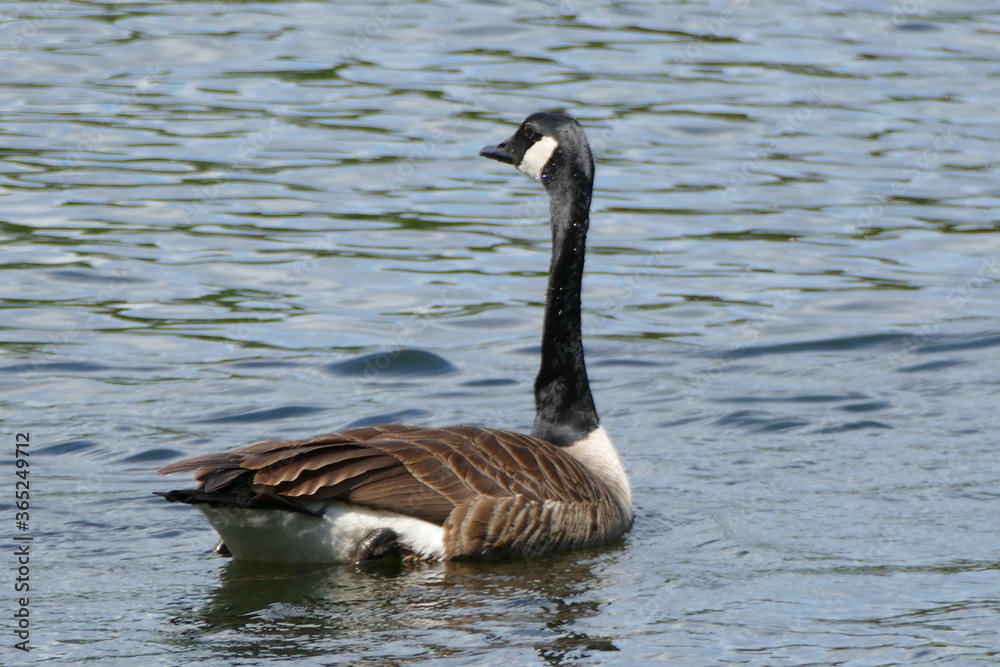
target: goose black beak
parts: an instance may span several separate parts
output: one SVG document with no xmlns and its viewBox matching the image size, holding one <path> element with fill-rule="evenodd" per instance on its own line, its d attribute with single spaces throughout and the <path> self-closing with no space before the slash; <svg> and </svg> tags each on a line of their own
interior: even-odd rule
<svg viewBox="0 0 1000 667">
<path fill-rule="evenodd" d="M 515 160 L 509 149 L 509 140 L 496 145 L 483 147 L 480 151 L 481 156 L 496 160 L 503 163 L 515 165 Z"/>
</svg>

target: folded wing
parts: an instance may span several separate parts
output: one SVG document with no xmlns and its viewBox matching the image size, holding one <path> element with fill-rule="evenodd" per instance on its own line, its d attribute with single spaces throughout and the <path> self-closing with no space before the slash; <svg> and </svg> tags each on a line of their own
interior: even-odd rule
<svg viewBox="0 0 1000 667">
<path fill-rule="evenodd" d="M 159 474 L 193 471 L 198 488 L 164 494 L 170 500 L 192 503 L 206 502 L 264 509 L 288 509 L 313 513 L 319 501 L 334 499 L 414 517 L 442 526 L 457 507 L 516 498 L 524 504 L 593 504 L 607 499 L 607 488 L 578 461 L 558 447 L 540 439 L 508 431 L 474 427 L 426 428 L 394 424 L 353 428 L 297 441 L 265 441 L 227 452 L 192 457 L 160 468 Z"/>
</svg>

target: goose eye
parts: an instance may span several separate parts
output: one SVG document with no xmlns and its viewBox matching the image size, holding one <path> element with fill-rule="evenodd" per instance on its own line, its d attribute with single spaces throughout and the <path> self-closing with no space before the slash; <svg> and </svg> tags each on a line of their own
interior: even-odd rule
<svg viewBox="0 0 1000 667">
<path fill-rule="evenodd" d="M 530 127 L 524 126 L 524 134 L 526 138 L 533 142 L 538 140 L 542 136 Z"/>
</svg>

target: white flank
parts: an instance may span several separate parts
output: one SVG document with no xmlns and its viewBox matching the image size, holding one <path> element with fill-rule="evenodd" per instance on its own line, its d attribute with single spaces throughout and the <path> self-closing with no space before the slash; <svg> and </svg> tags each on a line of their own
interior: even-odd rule
<svg viewBox="0 0 1000 667">
<path fill-rule="evenodd" d="M 518 169 L 540 182 L 542 181 L 542 173 L 552 156 L 555 150 L 558 146 L 558 142 L 553 138 L 549 136 L 544 136 L 530 147 L 525 153 L 518 167 Z"/>
<path fill-rule="evenodd" d="M 600 426 L 581 440 L 566 448 L 566 451 L 593 470 L 596 476 L 608 483 L 622 501 L 627 508 L 631 509 L 631 491 L 627 476 L 616 449 L 603 426 Z"/>
<path fill-rule="evenodd" d="M 247 561 L 285 563 L 353 563 L 358 543 L 376 528 L 387 527 L 395 531 L 402 546 L 423 559 L 440 560 L 444 554 L 442 527 L 422 520 L 390 512 L 370 509 L 337 501 L 325 502 L 325 513 L 320 517 L 292 511 L 211 507 L 206 504 L 197 505 L 218 533 L 234 557 Z"/>
</svg>

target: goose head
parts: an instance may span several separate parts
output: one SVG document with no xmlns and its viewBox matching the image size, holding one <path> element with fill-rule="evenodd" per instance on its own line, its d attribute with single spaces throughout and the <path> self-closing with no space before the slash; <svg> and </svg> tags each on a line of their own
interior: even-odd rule
<svg viewBox="0 0 1000 667">
<path fill-rule="evenodd" d="M 543 184 L 548 194 L 552 244 L 542 341 L 540 369 L 535 382 L 536 417 L 531 433 L 554 444 L 568 446 L 585 441 L 596 432 L 600 424 L 589 385 L 583 352 L 581 298 L 586 236 L 588 229 L 594 170 L 592 155 L 583 130 L 574 118 L 561 112 L 539 112 L 528 116 L 509 139 L 497 145 L 484 147 L 480 155 L 514 166 Z"/>
<path fill-rule="evenodd" d="M 549 190 L 571 187 L 583 187 L 588 193 L 592 188 L 594 168 L 591 152 L 583 130 L 577 121 L 567 114 L 559 112 L 537 112 L 527 117 L 510 138 L 499 144 L 482 148 L 479 155 L 514 166 L 541 183 Z"/>
</svg>

